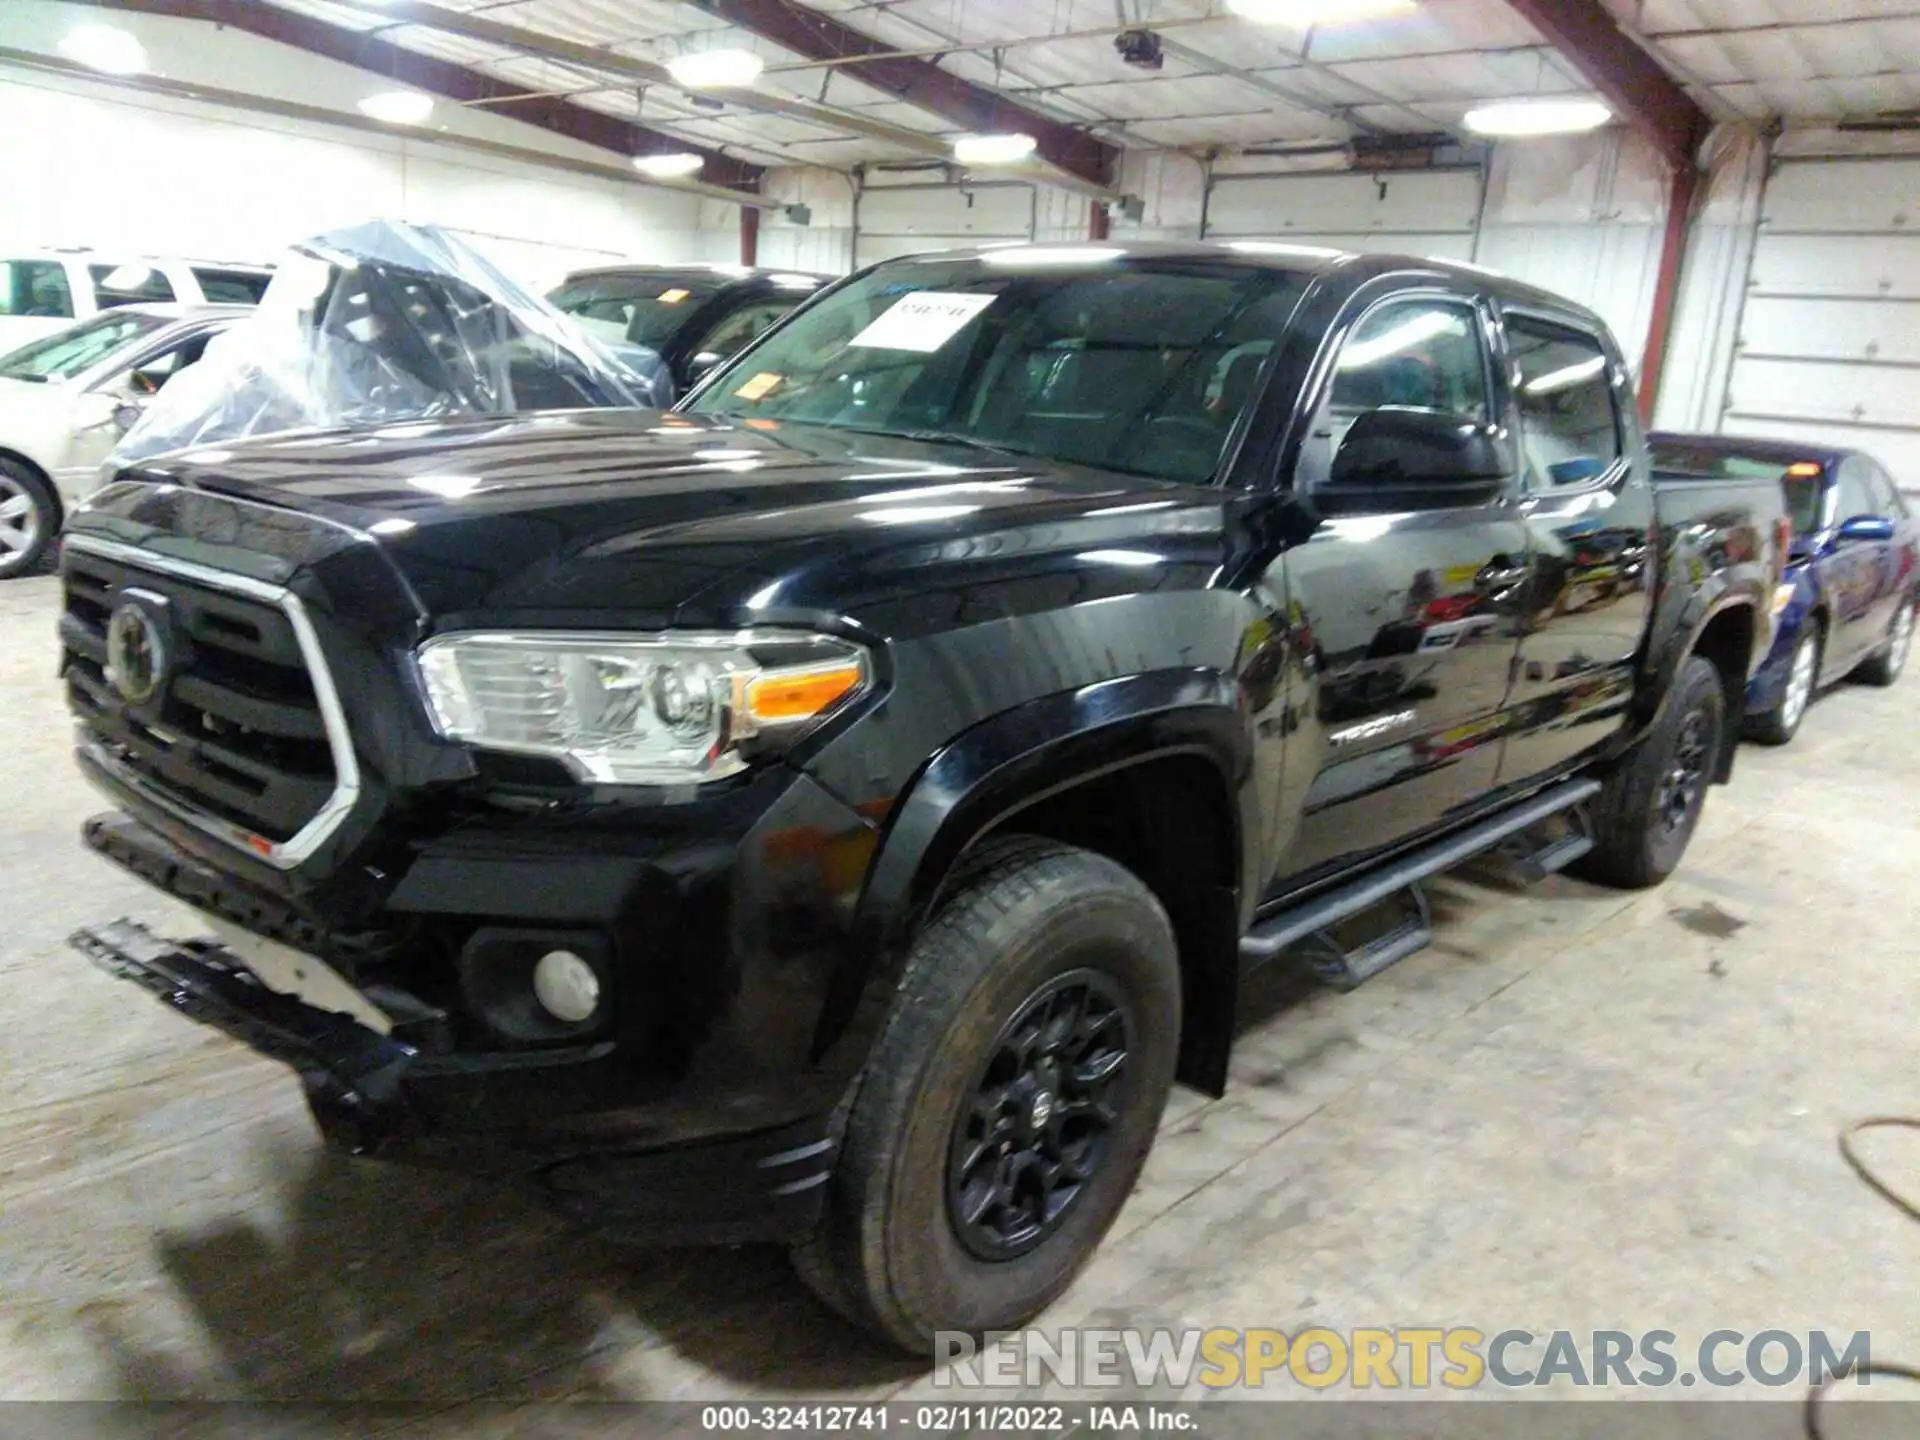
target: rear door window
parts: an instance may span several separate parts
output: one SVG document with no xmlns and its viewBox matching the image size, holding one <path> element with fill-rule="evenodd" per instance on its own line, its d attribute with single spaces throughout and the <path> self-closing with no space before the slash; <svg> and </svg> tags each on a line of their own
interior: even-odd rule
<svg viewBox="0 0 1920 1440">
<path fill-rule="evenodd" d="M 200 287 L 204 299 L 210 303 L 229 303 L 251 305 L 259 303 L 272 277 L 271 272 L 213 267 L 193 266 L 191 271 Z"/>
<path fill-rule="evenodd" d="M 74 318 L 73 299 L 64 264 L 57 261 L 14 260 L 0 262 L 0 316 L 55 318 Z"/>
<path fill-rule="evenodd" d="M 101 309 L 130 304 L 173 301 L 176 297 L 172 283 L 155 267 L 138 262 L 121 265 L 96 264 L 88 267 L 93 286 L 97 306 Z"/>
<path fill-rule="evenodd" d="M 1622 427 L 1607 353 L 1597 336 L 1519 313 L 1506 316 L 1508 344 L 1515 368 L 1515 392 L 1530 488 L 1538 491 L 1582 485 L 1603 477 L 1623 456 Z"/>
</svg>

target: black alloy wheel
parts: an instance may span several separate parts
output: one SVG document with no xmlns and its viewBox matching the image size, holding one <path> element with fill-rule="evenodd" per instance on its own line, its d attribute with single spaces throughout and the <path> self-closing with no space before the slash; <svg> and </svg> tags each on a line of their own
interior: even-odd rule
<svg viewBox="0 0 1920 1440">
<path fill-rule="evenodd" d="M 1092 970 L 1076 970 L 1052 980 L 1035 993 L 1003 1028 L 954 1125 L 947 1182 L 948 1213 L 957 1235 L 970 1252 L 985 1260 L 1011 1259 L 1027 1252 L 1057 1231 L 1103 1162 L 1123 1099 L 1129 1043 L 1134 1026 L 1124 997 L 1109 977 Z"/>
</svg>

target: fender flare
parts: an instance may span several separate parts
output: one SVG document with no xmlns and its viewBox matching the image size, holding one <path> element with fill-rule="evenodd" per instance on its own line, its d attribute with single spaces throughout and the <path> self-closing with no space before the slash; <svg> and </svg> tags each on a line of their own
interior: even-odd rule
<svg viewBox="0 0 1920 1440">
<path fill-rule="evenodd" d="M 1727 735 L 1722 751 L 1717 779 L 1722 783 L 1730 778 L 1743 717 L 1747 690 L 1771 646 L 1772 627 L 1765 624 L 1768 613 L 1749 587 L 1723 586 L 1692 621 L 1677 629 L 1676 638 L 1659 658 L 1654 672 L 1656 704 L 1648 709 L 1643 724 L 1634 732 L 1631 743 L 1637 743 L 1658 721 L 1675 694 L 1677 677 L 1684 662 L 1696 654 L 1706 632 L 1721 616 L 1742 609 L 1751 613 L 1755 639 L 1737 688 L 1728 696 Z"/>
<path fill-rule="evenodd" d="M 1172 755 L 1203 757 L 1218 770 L 1233 813 L 1240 893 L 1245 893 L 1250 867 L 1257 867 L 1258 801 L 1251 778 L 1252 742 L 1233 677 L 1198 668 L 1149 672 L 1040 697 L 980 722 L 951 740 L 925 763 L 889 815 L 861 893 L 848 953 L 830 985 L 813 1044 L 816 1057 L 847 1040 L 857 1011 L 876 1029 L 914 931 L 933 904 L 951 867 L 976 839 L 1031 805 L 1104 774 Z"/>
</svg>

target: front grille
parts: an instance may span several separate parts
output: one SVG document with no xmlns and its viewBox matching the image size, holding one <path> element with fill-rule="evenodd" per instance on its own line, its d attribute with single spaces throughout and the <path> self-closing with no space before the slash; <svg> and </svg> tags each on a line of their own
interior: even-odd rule
<svg viewBox="0 0 1920 1440">
<path fill-rule="evenodd" d="M 69 703 L 91 738 L 124 772 L 174 807 L 240 831 L 234 838 L 262 853 L 294 837 L 318 817 L 338 788 L 335 758 L 316 684 L 292 621 L 280 604 L 220 587 L 217 577 L 191 578 L 68 545 L 63 563 L 64 609 L 59 626 Z M 159 692 L 140 704 L 129 704 L 108 678 L 108 623 L 129 590 L 163 613 L 169 657 Z"/>
</svg>

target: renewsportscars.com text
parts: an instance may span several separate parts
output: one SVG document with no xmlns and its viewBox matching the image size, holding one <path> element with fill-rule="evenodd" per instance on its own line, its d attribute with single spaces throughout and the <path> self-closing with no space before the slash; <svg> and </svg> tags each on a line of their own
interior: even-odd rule
<svg viewBox="0 0 1920 1440">
<path fill-rule="evenodd" d="M 1290 1335 L 1277 1329 L 1100 1330 L 990 1332 L 982 1345 L 963 1332 L 937 1334 L 935 1388 L 1035 1387 L 1049 1383 L 1077 1388 L 1166 1386 L 1221 1389 L 1291 1384 L 1319 1390 L 1342 1385 L 1365 1390 L 1548 1386 L 1707 1389 L 1806 1386 L 1857 1374 L 1867 1384 L 1872 1349 L 1868 1333 L 1717 1330 L 1689 1344 L 1670 1331 L 1484 1331 L 1473 1327 L 1311 1328 Z"/>
</svg>

